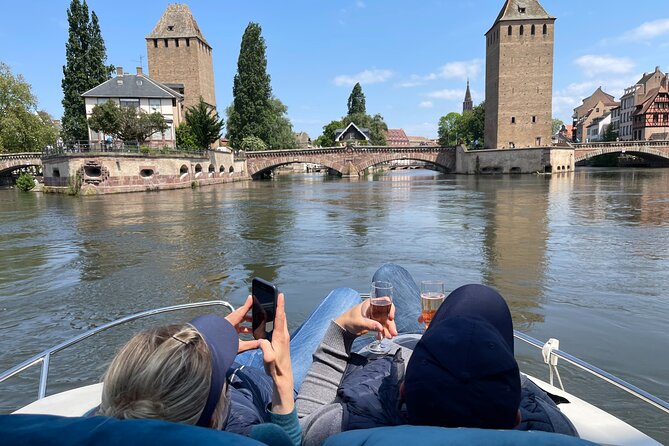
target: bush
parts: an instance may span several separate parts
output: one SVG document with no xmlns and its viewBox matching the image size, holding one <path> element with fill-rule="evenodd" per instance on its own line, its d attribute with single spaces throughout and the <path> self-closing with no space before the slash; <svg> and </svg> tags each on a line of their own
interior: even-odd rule
<svg viewBox="0 0 669 446">
<path fill-rule="evenodd" d="M 17 188 L 25 192 L 32 190 L 35 186 L 35 178 L 31 175 L 27 173 L 22 173 L 18 178 L 16 182 Z"/>
<path fill-rule="evenodd" d="M 242 139 L 241 144 L 241 149 L 247 151 L 259 151 L 266 150 L 267 146 L 263 140 L 255 136 L 249 136 Z"/>
</svg>

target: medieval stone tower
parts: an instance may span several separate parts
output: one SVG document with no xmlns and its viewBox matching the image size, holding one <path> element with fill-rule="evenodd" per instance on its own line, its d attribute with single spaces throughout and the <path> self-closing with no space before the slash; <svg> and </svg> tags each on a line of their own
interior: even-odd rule
<svg viewBox="0 0 669 446">
<path fill-rule="evenodd" d="M 554 54 L 554 26 L 555 18 L 549 15 L 537 0 L 506 0 L 505 4 L 492 27 L 486 34 L 487 43 L 486 61 L 485 148 L 514 148 L 545 146 L 551 143 L 553 62 Z"/>
<path fill-rule="evenodd" d="M 470 88 L 469 80 L 467 80 L 467 84 L 465 96 L 463 103 L 463 115 L 465 111 L 472 111 L 473 109 L 473 103 Z"/>
<path fill-rule="evenodd" d="M 146 38 L 147 46 L 149 76 L 154 79 L 184 94 L 184 106 L 189 107 L 197 103 L 200 95 L 208 105 L 216 106 L 212 57 L 212 49 L 204 37 L 188 6 L 184 4 L 169 4 L 153 30 Z"/>
</svg>

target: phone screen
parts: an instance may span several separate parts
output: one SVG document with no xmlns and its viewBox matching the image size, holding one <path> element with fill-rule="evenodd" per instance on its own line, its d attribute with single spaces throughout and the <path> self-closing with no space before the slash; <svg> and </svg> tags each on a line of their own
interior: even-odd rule
<svg viewBox="0 0 669 446">
<path fill-rule="evenodd" d="M 275 285 L 260 278 L 255 278 L 252 282 L 252 294 L 253 298 L 252 317 L 252 325 L 253 335 L 255 339 L 266 339 L 271 340 L 273 329 L 278 291 Z"/>
</svg>

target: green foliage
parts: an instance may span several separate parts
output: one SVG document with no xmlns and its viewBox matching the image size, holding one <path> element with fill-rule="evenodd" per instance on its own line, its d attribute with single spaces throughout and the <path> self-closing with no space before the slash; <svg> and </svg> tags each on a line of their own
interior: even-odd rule
<svg viewBox="0 0 669 446">
<path fill-rule="evenodd" d="M 35 186 L 35 178 L 31 175 L 27 173 L 22 173 L 18 178 L 16 182 L 16 187 L 20 190 L 26 192 L 32 190 Z"/>
<path fill-rule="evenodd" d="M 224 125 L 224 120 L 220 119 L 217 111 L 200 97 L 197 104 L 188 108 L 185 114 L 185 122 L 188 126 L 189 133 L 188 137 L 194 139 L 196 147 L 201 149 L 208 148 L 211 144 L 219 139 Z"/>
<path fill-rule="evenodd" d="M 474 146 L 474 148 L 484 148 L 485 104 L 481 103 L 473 108 L 471 111 L 466 111 L 461 115 L 454 112 L 440 118 L 439 125 L 439 137 L 441 145 L 446 146 L 454 143 Z"/>
<path fill-rule="evenodd" d="M 246 137 L 256 136 L 264 141 L 269 141 L 270 101 L 272 94 L 270 82 L 270 77 L 267 72 L 266 47 L 265 41 L 261 34 L 261 26 L 256 23 L 249 23 L 244 33 L 241 43 L 237 66 L 237 73 L 234 78 L 233 85 L 233 103 L 228 116 L 228 134 L 230 145 L 235 148 L 241 148 L 241 143 Z"/>
<path fill-rule="evenodd" d="M 88 134 L 84 101 L 80 95 L 110 78 L 113 67 L 106 65 L 106 49 L 100 30 L 97 17 L 94 12 L 91 19 L 86 1 L 72 0 L 67 11 L 69 29 L 66 47 L 66 63 L 63 67 L 63 78 L 61 84 L 63 91 L 63 98 L 62 103 L 64 111 L 62 122 L 64 137 L 68 140 L 83 140 L 88 139 Z"/>
<path fill-rule="evenodd" d="M 315 144 L 316 146 L 325 147 L 332 147 L 336 145 L 335 141 L 335 134 L 336 130 L 344 127 L 344 123 L 340 120 L 336 120 L 331 122 L 323 127 L 323 134 L 316 139 Z"/>
<path fill-rule="evenodd" d="M 359 83 L 356 83 L 352 90 L 347 102 L 348 110 L 347 116 L 356 115 L 366 115 L 366 111 L 365 96 Z"/>
<path fill-rule="evenodd" d="M 240 147 L 242 150 L 249 151 L 257 151 L 266 150 L 267 146 L 263 140 L 257 137 L 253 136 L 249 136 L 244 138 L 241 142 Z"/>
<path fill-rule="evenodd" d="M 463 118 L 458 112 L 449 112 L 446 116 L 442 116 L 439 121 L 438 129 L 439 143 L 442 147 L 445 147 L 457 144 L 457 129 L 458 121 Z"/>
<path fill-rule="evenodd" d="M 155 112 L 150 114 L 138 108 L 128 107 L 121 108 L 112 101 L 107 101 L 106 103 L 97 105 L 92 109 L 91 116 L 88 123 L 93 131 L 101 131 L 127 142 L 135 142 L 142 143 L 153 134 L 159 132 L 164 132 L 168 127 L 162 114 L 158 112 Z"/>
<path fill-rule="evenodd" d="M 114 101 L 110 100 L 102 104 L 95 105 L 92 110 L 91 116 L 88 120 L 88 124 L 91 129 L 97 132 L 102 132 L 107 135 L 118 135 L 120 129 L 121 111 Z"/>
<path fill-rule="evenodd" d="M 609 124 L 605 129 L 602 136 L 602 141 L 607 142 L 611 142 L 616 141 L 618 135 L 614 129 L 612 124 Z"/>
<path fill-rule="evenodd" d="M 272 97 L 270 100 L 270 113 L 268 125 L 270 130 L 268 138 L 266 142 L 270 149 L 288 149 L 290 150 L 298 148 L 298 144 L 292 129 L 292 125 L 287 116 L 287 108 L 278 98 Z"/>
<path fill-rule="evenodd" d="M 553 118 L 552 121 L 552 135 L 554 135 L 558 133 L 563 125 L 564 125 L 564 122 L 562 120 L 555 118 Z"/>
<path fill-rule="evenodd" d="M 198 149 L 198 144 L 197 140 L 190 127 L 186 122 L 182 122 L 175 130 L 176 142 L 177 148 L 181 150 L 194 150 Z"/>
<path fill-rule="evenodd" d="M 0 152 L 13 152 L 38 151 L 50 144 L 54 145 L 58 137 L 58 131 L 48 113 L 42 111 L 36 112 L 37 99 L 32 93 L 30 86 L 21 75 L 14 75 L 8 65 L 0 62 Z"/>
</svg>

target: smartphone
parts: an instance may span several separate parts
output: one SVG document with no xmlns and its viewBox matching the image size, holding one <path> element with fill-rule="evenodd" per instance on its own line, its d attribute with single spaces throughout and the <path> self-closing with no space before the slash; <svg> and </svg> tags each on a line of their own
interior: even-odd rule
<svg viewBox="0 0 669 446">
<path fill-rule="evenodd" d="M 255 277 L 252 282 L 252 294 L 253 298 L 252 315 L 252 328 L 254 339 L 266 339 L 271 340 L 273 330 L 278 294 L 278 288 L 273 284 L 260 278 Z"/>
</svg>

